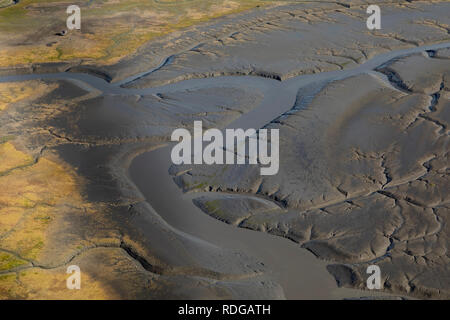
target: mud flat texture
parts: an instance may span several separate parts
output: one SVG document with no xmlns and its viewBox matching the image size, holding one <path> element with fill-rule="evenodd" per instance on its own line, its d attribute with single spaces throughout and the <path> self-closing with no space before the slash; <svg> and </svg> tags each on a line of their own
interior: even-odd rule
<svg viewBox="0 0 450 320">
<path fill-rule="evenodd" d="M 312 1 L 308 2 L 280 4 L 271 8 L 261 8 L 250 13 L 223 19 L 211 26 L 202 27 L 152 43 L 141 48 L 136 56 L 124 59 L 117 64 L 103 69 L 114 81 L 124 79 L 128 72 L 137 73 L 134 69 L 154 69 L 143 73 L 134 81 L 122 83 L 127 87 L 140 88 L 165 84 L 193 78 L 201 78 L 228 75 L 253 75 L 283 80 L 299 75 L 351 68 L 365 61 L 374 55 L 395 49 L 415 46 L 449 40 L 449 2 L 409 1 L 344 1 L 335 3 L 327 1 Z M 367 4 L 378 4 L 382 7 L 382 30 L 369 31 L 365 26 Z"/>
<path fill-rule="evenodd" d="M 176 230 L 163 221 L 142 198 L 126 176 L 128 164 L 137 153 L 157 147 L 166 139 L 163 134 L 172 126 L 181 126 L 186 116 L 188 124 L 195 118 L 209 119 L 215 125 L 252 106 L 253 99 L 257 100 L 259 95 L 244 95 L 239 90 L 215 89 L 215 96 L 221 108 L 201 102 L 208 90 L 196 92 L 195 110 L 188 106 L 189 93 L 181 92 L 165 97 L 113 97 L 83 90 L 68 81 L 33 81 L 0 83 L 5 95 L 10 97 L 0 114 L 2 143 L 0 147 L 2 158 L 0 181 L 1 185 L 0 298 L 127 299 L 150 298 L 284 298 L 282 289 L 265 275 L 264 267 L 243 253 L 226 250 Z M 83 290 L 67 290 L 65 282 L 67 265 L 80 265 L 83 277 Z M 221 92 L 227 96 L 227 102 L 220 101 Z M 175 103 L 177 97 L 183 99 L 184 105 Z M 233 97 L 238 101 L 244 101 L 245 105 L 233 103 Z M 150 121 L 157 121 L 162 130 Z"/>
<path fill-rule="evenodd" d="M 229 166 L 224 172 L 210 166 L 182 168 L 183 173 L 188 169 L 189 175 L 178 175 L 174 180 L 187 191 L 193 185 L 201 185 L 211 194 L 197 198 L 194 202 L 213 217 L 241 227 L 267 232 L 291 239 L 315 254 L 319 258 L 331 262 L 327 269 L 335 276 L 339 286 L 365 287 L 365 271 L 368 265 L 377 264 L 382 270 L 384 288 L 388 291 L 424 298 L 448 298 L 450 294 L 448 245 L 449 239 L 448 215 L 449 211 L 448 149 L 449 91 L 450 60 L 441 57 L 440 50 L 409 55 L 393 60 L 369 73 L 325 84 L 307 104 L 301 89 L 298 93 L 296 103 L 291 110 L 265 126 L 280 129 L 280 172 L 274 176 L 261 177 L 256 166 Z M 243 196 L 239 201 L 227 199 L 221 192 L 238 193 Z M 267 202 L 245 199 L 245 194 L 261 196 Z"/>
<path fill-rule="evenodd" d="M 62 38 L 54 34 L 64 23 L 65 14 L 50 24 L 48 18 L 66 9 L 66 3 L 0 1 L 0 188 L 0 299 L 196 299 L 282 299 L 288 297 L 343 298 L 376 295 L 365 291 L 366 265 L 375 264 L 381 267 L 383 288 L 379 296 L 449 299 L 450 293 L 448 202 L 449 50 L 449 1 L 369 1 L 382 7 L 382 31 L 368 31 L 365 26 L 367 1 L 309 1 L 295 2 L 225 1 L 212 9 L 204 0 L 194 1 L 210 14 L 189 11 L 185 1 L 176 9 L 170 1 L 164 1 L 165 16 L 154 16 L 155 1 L 146 1 L 150 9 L 137 0 L 126 6 L 123 1 L 92 2 L 94 15 L 87 14 L 82 31 Z M 260 176 L 258 166 L 169 166 L 170 134 L 176 128 L 191 129 L 195 120 L 202 120 L 205 128 L 250 127 L 280 128 L 280 172 L 274 176 Z M 79 265 L 82 272 L 82 290 L 66 289 L 67 266 Z M 174 191 L 151 201 L 161 187 Z M 36 25 L 42 23 L 42 34 L 36 38 Z M 114 26 L 112 33 L 104 31 L 108 21 Z"/>
</svg>

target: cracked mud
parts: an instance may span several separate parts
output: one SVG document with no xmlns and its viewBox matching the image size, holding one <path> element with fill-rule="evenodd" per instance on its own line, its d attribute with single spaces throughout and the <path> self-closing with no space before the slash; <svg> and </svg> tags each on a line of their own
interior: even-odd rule
<svg viewBox="0 0 450 320">
<path fill-rule="evenodd" d="M 365 290 L 366 266 L 376 263 L 382 270 L 383 297 L 448 299 L 450 295 L 448 160 L 450 82 L 449 3 L 445 1 L 369 1 L 383 5 L 383 29 L 372 33 L 364 28 L 366 1 L 332 1 L 278 2 L 265 5 L 250 1 L 226 1 L 211 14 L 189 13 L 193 21 L 174 23 L 179 12 L 165 12 L 171 28 L 161 31 L 159 22 L 152 26 L 161 34 L 154 38 L 135 26 L 138 39 L 129 38 L 132 32 L 108 35 L 90 17 L 87 21 L 88 33 L 75 36 L 91 50 L 84 57 L 64 39 L 47 47 L 53 36 L 42 36 L 33 42 L 34 30 L 18 30 L 16 39 L 0 21 L 2 50 L 15 59 L 0 61 L 0 298 L 53 299 L 99 299 L 232 298 L 236 299 L 333 298 L 377 296 Z M 194 120 L 202 120 L 206 128 L 259 127 L 280 129 L 280 172 L 274 176 L 260 176 L 258 166 L 169 166 L 170 133 L 176 128 L 192 129 Z M 56 8 L 0 1 L 1 17 L 27 12 L 27 17 Z M 83 272 L 83 290 L 66 290 L 67 265 L 78 264 Z M 153 8 L 141 7 L 141 14 L 132 20 L 137 24 L 152 15 Z M 108 17 L 118 26 L 126 17 Z M 62 54 L 55 58 L 55 47 L 63 48 Z"/>
</svg>

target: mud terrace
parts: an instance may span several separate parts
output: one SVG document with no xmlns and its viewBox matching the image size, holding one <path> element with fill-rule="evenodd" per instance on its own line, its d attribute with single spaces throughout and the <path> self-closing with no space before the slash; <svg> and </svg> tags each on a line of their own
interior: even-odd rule
<svg viewBox="0 0 450 320">
<path fill-rule="evenodd" d="M 137 27 L 140 39 L 129 43 L 129 33 L 111 49 L 89 47 L 91 54 L 83 56 L 71 50 L 56 58 L 27 56 L 53 39 L 46 36 L 34 39 L 31 30 L 21 30 L 15 41 L 0 22 L 2 50 L 17 53 L 13 64 L 0 59 L 0 299 L 167 299 L 225 298 L 242 299 L 326 298 L 401 298 L 450 299 L 449 214 L 450 30 L 449 1 L 369 1 L 382 7 L 382 30 L 368 31 L 365 27 L 367 1 L 340 1 L 284 1 L 262 4 L 257 1 L 229 1 L 207 16 L 166 29 L 153 38 Z M 261 177 L 258 165 L 170 165 L 171 134 L 176 127 L 191 130 L 193 122 L 202 120 L 204 128 L 256 128 L 279 129 L 280 149 L 278 175 Z M 28 17 L 61 7 L 0 0 L 0 10 L 28 10 Z M 383 291 L 366 291 L 366 268 L 373 263 L 381 268 Z M 82 290 L 66 289 L 66 266 L 76 264 L 82 269 Z M 98 37 L 115 38 L 116 34 L 106 35 L 90 16 L 85 34 L 72 35 L 90 44 Z M 133 22 L 144 22 L 151 14 L 145 6 Z M 124 23 L 120 14 L 109 18 L 117 25 Z M 104 59 L 96 50 L 111 52 Z"/>
</svg>

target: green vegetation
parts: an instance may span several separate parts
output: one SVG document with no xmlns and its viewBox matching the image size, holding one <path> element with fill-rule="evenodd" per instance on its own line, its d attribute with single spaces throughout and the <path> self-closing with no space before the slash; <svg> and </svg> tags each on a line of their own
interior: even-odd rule
<svg viewBox="0 0 450 320">
<path fill-rule="evenodd" d="M 0 144 L 3 144 L 12 140 L 15 138 L 13 135 L 10 135 L 6 136 L 0 137 Z"/>
<path fill-rule="evenodd" d="M 212 200 L 204 203 L 205 207 L 209 213 L 213 213 L 220 214 L 221 212 L 220 206 L 220 202 L 217 200 Z"/>
<path fill-rule="evenodd" d="M 11 270 L 16 268 L 27 263 L 26 261 L 19 259 L 15 257 L 11 254 L 4 252 L 0 252 L 0 271 Z"/>
</svg>

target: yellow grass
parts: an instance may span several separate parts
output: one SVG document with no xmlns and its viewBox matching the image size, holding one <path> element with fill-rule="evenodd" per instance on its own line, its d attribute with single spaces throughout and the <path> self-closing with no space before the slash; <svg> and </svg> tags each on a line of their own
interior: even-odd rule
<svg viewBox="0 0 450 320">
<path fill-rule="evenodd" d="M 33 80 L 17 83 L 13 82 L 5 83 L 0 83 L 0 111 L 5 110 L 8 106 L 8 105 L 22 101 L 26 99 L 35 99 L 49 92 L 54 89 L 57 85 L 48 85 L 42 82 Z"/>
<path fill-rule="evenodd" d="M 8 142 L 1 146 L 8 146 L 7 153 L 2 155 L 8 162 L 10 167 L 18 168 L 0 177 L 0 217 L 2 222 L 0 226 L 3 232 L 9 232 L 2 239 L 0 247 L 17 253 L 22 257 L 30 259 L 36 259 L 45 245 L 47 228 L 54 218 L 54 211 L 53 206 L 63 203 L 73 203 L 77 201 L 82 202 L 75 179 L 67 169 L 56 163 L 44 158 L 40 159 L 38 163 L 21 168 L 19 167 L 29 160 L 29 156 L 17 150 Z M 19 225 L 16 224 L 21 219 Z"/>
<path fill-rule="evenodd" d="M 10 142 L 0 144 L 0 175 L 1 175 L 15 168 L 19 168 L 33 163 L 33 158 L 30 156 L 16 150 Z"/>
<path fill-rule="evenodd" d="M 58 206 L 66 204 L 83 204 L 74 172 L 66 167 L 44 158 L 40 159 L 36 164 L 28 162 L 33 159 L 28 155 L 16 149 L 12 143 L 7 142 L 0 145 L 0 156 L 2 169 L 17 168 L 0 176 L 0 271 L 21 270 L 15 273 L 0 274 L 0 299 L 10 298 L 69 299 L 96 299 L 115 298 L 111 290 L 106 288 L 96 279 L 92 279 L 87 273 L 83 273 L 83 290 L 68 290 L 66 286 L 66 280 L 68 276 L 64 267 L 48 270 L 37 268 L 31 268 L 27 259 L 37 261 L 48 245 L 56 245 L 49 243 L 48 231 L 55 219 Z M 21 168 L 25 163 L 30 165 Z M 29 268 L 19 270 L 24 267 Z"/>
<path fill-rule="evenodd" d="M 134 52 L 141 46 L 148 41 L 166 34 L 222 16 L 277 2 L 276 1 L 252 0 L 192 0 L 188 1 L 180 0 L 176 1 L 166 0 L 123 0 L 95 2 L 88 6 L 86 1 L 75 1 L 70 4 L 77 4 L 81 7 L 82 23 L 81 30 L 72 30 L 66 37 L 59 37 L 54 34 L 65 28 L 65 24 L 67 3 L 59 1 L 40 1 L 22 0 L 17 5 L 0 10 L 0 32 L 4 38 L 15 39 L 14 44 L 0 45 L 0 67 L 4 67 L 47 62 L 67 61 L 82 59 L 102 64 L 112 64 L 127 55 Z M 40 39 L 30 43 L 29 39 L 34 37 Z M 27 40 L 20 44 L 20 36 Z M 38 8 L 47 8 L 41 12 Z"/>
<path fill-rule="evenodd" d="M 59 268 L 55 270 L 47 270 L 34 268 L 22 271 L 17 274 L 10 274 L 0 275 L 0 299 L 43 299 L 70 300 L 85 299 L 89 300 L 94 299 L 118 299 L 111 292 L 88 274 L 82 272 L 82 285 L 80 290 L 69 290 L 66 286 L 66 281 L 69 275 L 66 272 L 65 268 Z"/>
</svg>

